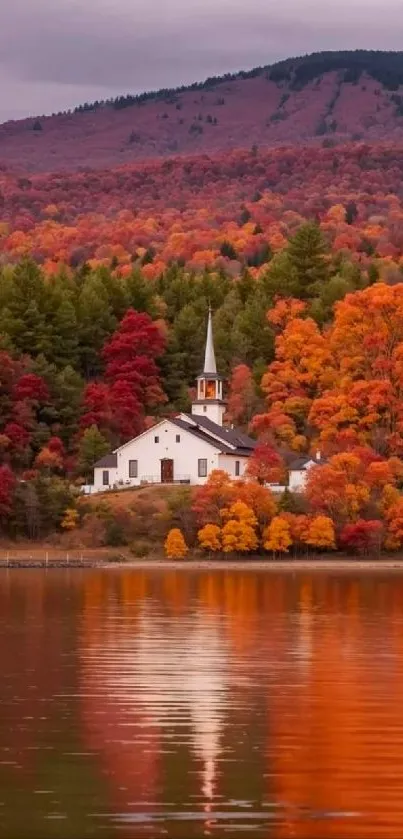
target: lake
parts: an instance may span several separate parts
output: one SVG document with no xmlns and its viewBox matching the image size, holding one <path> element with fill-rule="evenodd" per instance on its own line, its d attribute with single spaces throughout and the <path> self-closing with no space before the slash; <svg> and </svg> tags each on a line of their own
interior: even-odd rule
<svg viewBox="0 0 403 839">
<path fill-rule="evenodd" d="M 403 575 L 271 572 L 242 570 L 182 571 L 113 569 L 51 570 L 1 570 L 0 575 L 0 836 L 9 839 L 79 839 L 83 837 L 197 839 L 208 837 L 332 839 L 400 839 L 403 835 Z"/>
</svg>

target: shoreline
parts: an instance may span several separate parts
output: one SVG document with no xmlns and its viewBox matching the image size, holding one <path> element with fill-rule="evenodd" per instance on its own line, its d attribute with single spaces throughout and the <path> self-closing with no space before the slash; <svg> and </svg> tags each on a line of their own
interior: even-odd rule
<svg viewBox="0 0 403 839">
<path fill-rule="evenodd" d="M 304 559 L 292 560 L 288 559 L 268 560 L 169 560 L 162 559 L 150 560 L 131 560 L 120 563 L 105 563 L 101 567 L 112 569 L 130 568 L 134 570 L 174 570 L 187 571 L 198 570 L 202 571 L 217 570 L 273 572 L 280 571 L 296 573 L 310 571 L 328 572 L 339 571 L 395 571 L 403 574 L 403 557 L 394 560 L 389 558 L 384 560 L 362 559 Z"/>
<path fill-rule="evenodd" d="M 119 560 L 101 554 L 98 558 L 94 556 L 82 559 L 74 557 L 55 557 L 47 560 L 43 557 L 17 556 L 8 559 L 0 559 L 0 570 L 50 570 L 54 569 L 73 570 L 110 570 L 118 571 L 125 570 L 158 572 L 165 571 L 176 571 L 187 572 L 198 571 L 281 572 L 294 574 L 308 572 L 347 573 L 373 573 L 392 572 L 403 574 L 403 555 L 378 559 L 350 557 L 330 558 L 319 557 L 315 559 L 310 558 L 257 559 L 253 560 L 209 559 L 168 560 L 162 557 L 150 559 L 126 559 L 122 556 Z"/>
</svg>

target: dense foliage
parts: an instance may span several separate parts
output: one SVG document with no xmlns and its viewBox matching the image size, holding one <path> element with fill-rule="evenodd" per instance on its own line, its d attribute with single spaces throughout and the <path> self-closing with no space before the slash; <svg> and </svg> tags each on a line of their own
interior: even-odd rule
<svg viewBox="0 0 403 839">
<path fill-rule="evenodd" d="M 315 150 L 238 151 L 226 156 L 179 158 L 100 172 L 24 177 L 0 172 L 0 257 L 4 264 L 29 256 L 42 266 L 48 275 L 58 272 L 62 263 L 68 277 L 73 269 L 85 265 L 92 269 L 103 266 L 112 268 L 115 275 L 125 277 L 137 266 L 147 278 L 156 278 L 174 264 L 185 266 L 189 271 L 224 270 L 237 277 L 246 266 L 255 275 L 265 270 L 272 257 L 283 249 L 287 240 L 308 219 L 317 221 L 330 249 L 346 255 L 365 270 L 372 266 L 384 277 L 400 268 L 403 253 L 402 204 L 403 160 L 395 147 L 361 145 Z"/>
</svg>

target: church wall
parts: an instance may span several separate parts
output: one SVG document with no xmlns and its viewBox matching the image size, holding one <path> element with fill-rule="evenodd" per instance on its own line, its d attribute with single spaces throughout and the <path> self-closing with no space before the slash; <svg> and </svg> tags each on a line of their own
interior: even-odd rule
<svg viewBox="0 0 403 839">
<path fill-rule="evenodd" d="M 174 481 L 189 479 L 191 484 L 204 484 L 212 470 L 218 468 L 219 453 L 217 449 L 206 442 L 198 439 L 186 431 L 167 420 L 160 423 L 122 447 L 117 451 L 118 461 L 118 467 L 116 471 L 115 482 L 121 486 L 137 486 L 146 480 L 157 483 L 161 482 L 161 460 L 165 458 L 174 460 Z M 102 491 L 102 469 L 94 469 L 94 485 L 97 491 Z M 198 459 L 207 459 L 207 477 L 198 477 Z M 137 477 L 129 477 L 129 461 L 137 461 Z M 176 442 L 177 435 L 181 439 Z M 154 442 L 157 436 L 159 442 Z"/>
<path fill-rule="evenodd" d="M 245 472 L 248 461 L 247 457 L 238 456 L 234 455 L 227 455 L 219 454 L 219 464 L 218 468 L 225 471 L 229 474 L 231 478 L 241 478 L 245 477 Z M 239 470 L 240 474 L 238 476 L 236 473 L 236 462 L 238 461 L 240 466 Z"/>
</svg>

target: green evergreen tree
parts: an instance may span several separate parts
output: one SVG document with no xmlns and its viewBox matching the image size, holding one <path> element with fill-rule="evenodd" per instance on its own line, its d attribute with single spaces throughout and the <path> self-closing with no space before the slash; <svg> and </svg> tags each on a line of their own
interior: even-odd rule
<svg viewBox="0 0 403 839">
<path fill-rule="evenodd" d="M 100 357 L 100 352 L 106 340 L 112 333 L 116 327 L 117 323 L 108 299 L 108 294 L 101 279 L 95 275 L 91 275 L 85 280 L 79 296 L 78 305 L 78 332 L 81 369 L 85 377 L 89 378 L 99 373 L 102 368 L 102 361 Z"/>
<path fill-rule="evenodd" d="M 57 373 L 54 380 L 52 398 L 59 434 L 65 445 L 68 451 L 72 450 L 78 429 L 81 403 L 84 386 L 84 381 L 78 372 L 68 365 Z"/>
<path fill-rule="evenodd" d="M 77 466 L 79 471 L 88 481 L 92 480 L 94 464 L 102 457 L 108 453 L 110 447 L 108 442 L 98 429 L 96 424 L 85 430 L 80 442 L 78 451 Z"/>
<path fill-rule="evenodd" d="M 138 270 L 134 270 L 126 280 L 126 290 L 129 307 L 133 308 L 135 311 L 148 313 L 154 319 L 158 313 L 155 297 L 155 290 L 152 283 L 144 278 Z"/>
<path fill-rule="evenodd" d="M 308 223 L 301 226 L 295 235 L 290 241 L 287 250 L 287 255 L 297 282 L 297 296 L 304 298 L 309 297 L 318 292 L 323 284 L 327 282 L 329 275 L 327 260 L 327 249 L 319 225 L 312 223 Z"/>
<path fill-rule="evenodd" d="M 54 313 L 52 359 L 57 367 L 63 367 L 69 364 L 75 366 L 77 363 L 79 355 L 78 344 L 78 327 L 76 313 L 74 306 L 69 298 L 66 295 Z"/>
</svg>

